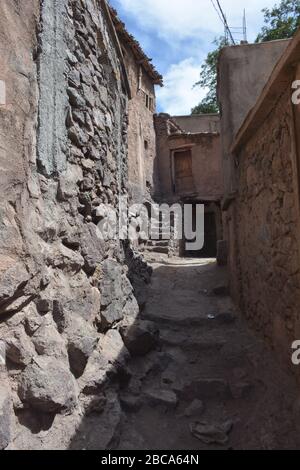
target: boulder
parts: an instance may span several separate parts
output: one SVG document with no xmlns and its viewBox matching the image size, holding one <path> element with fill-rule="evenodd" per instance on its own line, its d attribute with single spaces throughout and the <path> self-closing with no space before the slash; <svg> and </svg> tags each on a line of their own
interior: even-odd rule
<svg viewBox="0 0 300 470">
<path fill-rule="evenodd" d="M 97 266 L 102 263 L 105 256 L 106 249 L 106 245 L 105 241 L 101 239 L 99 231 L 95 224 L 89 223 L 83 226 L 83 230 L 81 234 L 80 240 L 81 248 L 81 253 L 85 261 L 84 269 L 89 275 L 93 274 Z"/>
<path fill-rule="evenodd" d="M 96 349 L 92 354 L 88 361 L 83 374 L 79 379 L 78 382 L 81 393 L 85 395 L 95 395 L 104 389 L 108 379 L 108 375 L 114 373 L 114 369 L 105 356 Z"/>
<path fill-rule="evenodd" d="M 5 336 L 6 350 L 6 357 L 14 364 L 20 366 L 26 366 L 30 363 L 32 359 L 36 354 L 35 349 L 30 339 L 27 335 L 22 325 L 16 329 L 11 331 L 9 329 Z"/>
<path fill-rule="evenodd" d="M 134 356 L 144 356 L 156 347 L 158 343 L 159 335 L 159 330 L 153 322 L 149 321 L 136 320 L 134 323 L 129 324 L 125 324 L 120 327 L 120 332 L 123 339 L 125 345 L 133 357 Z"/>
<path fill-rule="evenodd" d="M 124 315 L 123 309 L 122 307 L 123 303 L 120 301 L 113 301 L 110 305 L 103 310 L 101 310 L 101 327 L 102 331 L 104 331 L 112 327 L 118 322 L 119 322 L 123 319 Z"/>
<path fill-rule="evenodd" d="M 25 370 L 22 374 L 18 390 L 20 398 L 24 403 L 37 410 L 46 413 L 57 413 L 63 411 L 69 411 L 73 409 L 77 402 L 77 388 L 75 380 L 65 363 L 53 357 L 44 356 L 36 358 Z"/>
<path fill-rule="evenodd" d="M 70 316 L 69 314 L 65 330 L 68 344 L 68 352 L 71 369 L 76 378 L 80 377 L 83 373 L 87 363 L 88 359 L 92 354 L 98 342 L 99 335 L 93 326 L 89 324 L 86 320 L 77 315 Z"/>
<path fill-rule="evenodd" d="M 52 318 L 47 316 L 44 320 L 42 324 L 37 330 L 32 337 L 32 341 L 38 354 L 41 355 L 52 356 L 64 360 L 68 359 L 66 343 L 62 337 L 58 332 L 55 324 Z"/>
<path fill-rule="evenodd" d="M 0 275 L 0 305 L 7 303 L 22 295 L 24 287 L 29 282 L 30 276 L 27 271 L 25 267 L 22 263 L 18 263 L 14 260 L 8 257 L 1 256 Z"/>
<path fill-rule="evenodd" d="M 124 368 L 126 365 L 130 357 L 129 353 L 123 342 L 122 338 L 120 334 L 117 330 L 109 330 L 101 339 L 99 343 L 99 350 L 109 363 L 119 368 Z"/>
<path fill-rule="evenodd" d="M 122 282 L 123 270 L 121 265 L 116 261 L 112 259 L 107 259 L 102 264 L 102 280 L 100 284 L 100 290 L 102 294 L 101 301 L 101 306 L 105 308 L 109 306 L 113 301 L 119 300 L 123 298 Z"/>
<path fill-rule="evenodd" d="M 206 422 L 196 422 L 191 424 L 190 428 L 192 435 L 205 444 L 210 445 L 214 444 L 223 445 L 227 444 L 229 438 L 229 434 L 233 427 L 233 422 L 229 420 L 222 423 L 216 423 L 211 424 Z"/>
</svg>

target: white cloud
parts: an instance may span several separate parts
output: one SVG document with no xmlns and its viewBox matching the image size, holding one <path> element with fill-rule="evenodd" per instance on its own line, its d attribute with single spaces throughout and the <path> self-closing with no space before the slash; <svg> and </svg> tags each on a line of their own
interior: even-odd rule
<svg viewBox="0 0 300 470">
<path fill-rule="evenodd" d="M 205 90 L 201 90 L 200 88 L 193 88 L 193 85 L 199 80 L 199 62 L 193 58 L 189 58 L 179 62 L 181 63 L 171 65 L 168 72 L 165 74 L 164 79 L 165 86 L 162 88 L 157 90 L 157 95 L 160 105 L 163 111 L 172 115 L 182 115 L 190 113 L 192 107 L 199 103 L 205 95 Z"/>
<path fill-rule="evenodd" d="M 212 47 L 211 43 L 214 38 L 223 34 L 223 26 L 210 0 L 111 0 L 117 8 L 121 7 L 122 12 L 131 19 L 143 32 L 144 40 L 147 35 L 151 41 L 152 37 L 163 39 L 166 69 L 164 76 L 165 87 L 157 92 L 160 109 L 171 114 L 185 114 L 190 113 L 191 108 L 198 104 L 205 95 L 205 91 L 198 88 L 192 89 L 193 85 L 199 78 L 201 65 L 207 53 Z M 263 23 L 263 15 L 261 11 L 264 7 L 271 7 L 280 0 L 229 0 L 219 0 L 226 14 L 229 25 L 233 27 L 242 27 L 243 10 L 246 8 L 248 32 L 248 40 L 253 41 L 260 30 Z M 152 48 L 151 54 L 155 62 L 155 49 Z M 175 61 L 173 57 L 179 55 L 177 63 L 169 63 Z M 161 60 L 162 51 L 158 50 L 158 56 Z M 182 61 L 185 52 L 188 58 Z M 146 47 L 146 42 L 141 41 L 142 46 Z"/>
<path fill-rule="evenodd" d="M 223 31 L 222 24 L 215 11 L 210 0 L 116 0 L 125 12 L 136 18 L 140 25 L 145 28 L 155 29 L 156 33 L 170 42 L 177 42 L 181 40 L 197 36 L 203 38 L 203 34 L 208 31 L 216 35 L 220 35 Z M 246 8 L 250 40 L 253 40 L 262 23 L 262 8 L 273 6 L 276 0 L 251 0 L 251 2 L 244 0 L 221 0 L 221 4 L 227 16 L 228 22 L 231 26 L 242 26 L 243 9 Z"/>
</svg>

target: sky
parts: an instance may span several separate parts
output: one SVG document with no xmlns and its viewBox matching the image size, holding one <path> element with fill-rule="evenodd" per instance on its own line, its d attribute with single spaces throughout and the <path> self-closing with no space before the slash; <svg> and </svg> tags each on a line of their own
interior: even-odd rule
<svg viewBox="0 0 300 470">
<path fill-rule="evenodd" d="M 206 93 L 205 89 L 192 86 L 198 81 L 201 66 L 209 51 L 214 49 L 213 40 L 223 34 L 224 28 L 210 0 L 110 0 L 111 5 L 116 8 L 120 17 L 125 23 L 129 32 L 133 34 L 140 43 L 146 54 L 153 59 L 153 63 L 157 69 L 164 77 L 164 88 L 156 87 L 158 112 L 164 112 L 174 115 L 181 115 L 190 114 L 192 108 L 199 103 Z M 277 0 L 224 0 L 220 0 L 221 5 L 226 14 L 229 26 L 241 27 L 243 22 L 243 12 L 245 7 L 246 13 L 249 43 L 254 41 L 263 24 L 263 14 L 261 10 L 265 7 L 272 7 Z"/>
</svg>

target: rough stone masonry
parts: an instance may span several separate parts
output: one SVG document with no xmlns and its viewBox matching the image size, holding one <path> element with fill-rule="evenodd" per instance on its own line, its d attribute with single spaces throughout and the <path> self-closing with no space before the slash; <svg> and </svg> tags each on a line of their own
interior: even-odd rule
<svg viewBox="0 0 300 470">
<path fill-rule="evenodd" d="M 6 361 L 1 366 L 0 397 L 0 449 L 67 449 L 83 418 L 91 413 L 101 413 L 103 432 L 99 438 L 99 447 L 106 448 L 113 440 L 121 412 L 117 392 L 119 382 L 127 378 L 126 363 L 129 353 L 124 344 L 129 326 L 139 314 L 139 308 L 128 274 L 128 263 L 139 267 L 139 279 L 148 280 L 150 272 L 120 241 L 104 242 L 97 236 L 96 224 L 101 220 L 100 204 L 107 203 L 117 207 L 119 196 L 127 194 L 127 125 L 128 87 L 119 44 L 105 1 L 91 0 L 32 0 L 28 2 L 2 0 L 0 17 L 1 73 L 7 87 L 6 105 L 0 108 L 0 327 L 1 347 L 5 348 Z"/>
</svg>

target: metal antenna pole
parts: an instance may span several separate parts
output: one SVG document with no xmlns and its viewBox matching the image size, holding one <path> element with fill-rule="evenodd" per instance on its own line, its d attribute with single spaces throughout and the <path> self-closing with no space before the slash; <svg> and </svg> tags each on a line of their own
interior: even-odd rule
<svg viewBox="0 0 300 470">
<path fill-rule="evenodd" d="M 225 27 L 226 28 L 232 42 L 235 46 L 235 41 L 232 34 L 230 29 L 228 25 L 226 17 L 220 4 L 220 1 L 218 0 L 216 0 L 220 11 L 224 21 Z"/>
<path fill-rule="evenodd" d="M 243 24 L 243 25 L 244 41 L 247 42 L 247 28 L 246 13 L 246 9 L 244 9 Z"/>
</svg>

